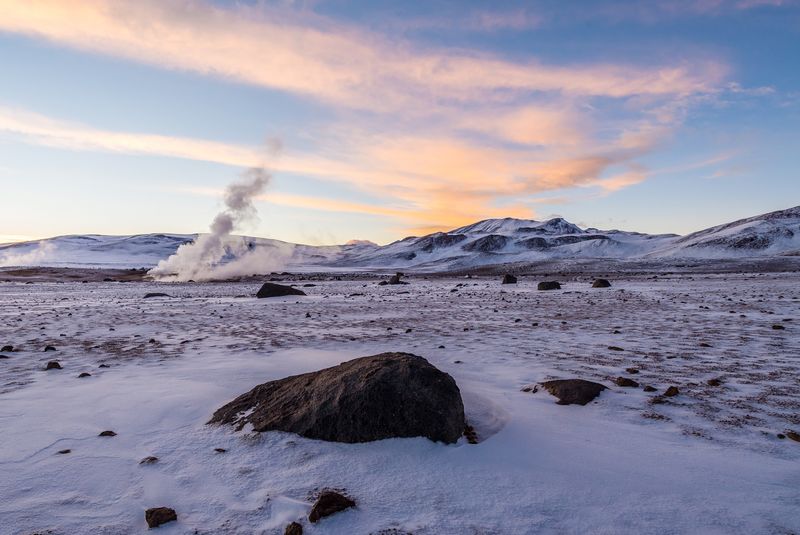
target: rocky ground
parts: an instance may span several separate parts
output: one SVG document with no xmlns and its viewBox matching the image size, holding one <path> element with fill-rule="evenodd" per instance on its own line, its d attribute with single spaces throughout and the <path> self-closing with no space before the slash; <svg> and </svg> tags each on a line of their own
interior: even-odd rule
<svg viewBox="0 0 800 535">
<path fill-rule="evenodd" d="M 282 533 L 283 526 L 307 515 L 312 496 L 324 487 L 345 488 L 359 506 L 305 528 L 307 533 L 511 533 L 742 532 L 789 533 L 800 531 L 800 441 L 800 349 L 800 278 L 797 273 L 646 273 L 606 274 L 613 287 L 593 290 L 589 274 L 550 275 L 563 289 L 537 292 L 542 276 L 519 276 L 518 284 L 501 285 L 498 277 L 407 277 L 408 285 L 379 285 L 371 275 L 276 276 L 309 295 L 255 300 L 258 282 L 165 284 L 105 282 L 84 275 L 67 282 L 13 279 L 0 285 L 0 345 L 14 346 L 0 358 L 0 472 L 0 513 L 13 527 L 10 533 L 138 533 L 145 526 L 144 509 L 165 505 L 177 510 L 178 521 L 158 528 L 167 533 Z M 395 439 L 360 445 L 332 444 L 274 432 L 256 438 L 204 425 L 214 410 L 258 383 L 385 351 L 402 351 L 421 355 L 456 379 L 479 444 L 446 446 L 421 439 Z M 561 406 L 537 383 L 574 376 L 609 387 L 587 406 Z M 149 454 L 160 458 L 151 467 L 137 464 Z M 62 369 L 43 370 L 54 359 Z M 107 428 L 117 436 L 97 438 Z M 154 291 L 170 297 L 143 298 Z"/>
</svg>

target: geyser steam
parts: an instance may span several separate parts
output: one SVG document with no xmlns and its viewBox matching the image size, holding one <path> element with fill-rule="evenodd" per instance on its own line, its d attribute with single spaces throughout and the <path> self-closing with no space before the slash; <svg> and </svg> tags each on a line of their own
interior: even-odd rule
<svg viewBox="0 0 800 535">
<path fill-rule="evenodd" d="M 180 246 L 174 254 L 149 271 L 149 275 L 161 280 L 185 281 L 192 280 L 205 280 L 261 273 L 280 267 L 287 252 L 274 248 L 269 251 L 252 248 L 243 238 L 230 236 L 232 232 L 243 225 L 257 220 L 257 212 L 253 202 L 254 198 L 263 193 L 270 180 L 270 175 L 262 168 L 252 168 L 245 172 L 240 180 L 231 184 L 226 188 L 224 198 L 225 209 L 216 215 L 210 226 L 210 233 L 200 235 L 195 241 Z"/>
</svg>

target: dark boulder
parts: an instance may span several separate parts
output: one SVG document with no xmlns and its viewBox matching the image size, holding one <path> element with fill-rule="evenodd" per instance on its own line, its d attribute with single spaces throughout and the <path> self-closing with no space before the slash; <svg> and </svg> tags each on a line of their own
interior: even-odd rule
<svg viewBox="0 0 800 535">
<path fill-rule="evenodd" d="M 91 374 L 87 372 L 83 372 L 78 375 L 78 378 L 82 378 L 91 377 Z"/>
<path fill-rule="evenodd" d="M 303 530 L 302 525 L 296 522 L 293 522 L 285 527 L 284 535 L 303 535 Z"/>
<path fill-rule="evenodd" d="M 45 370 L 49 370 L 56 369 L 60 370 L 62 367 L 58 361 L 51 361 L 46 364 Z"/>
<path fill-rule="evenodd" d="M 502 284 L 516 284 L 517 282 L 517 277 L 514 276 L 510 274 L 505 274 L 502 280 Z"/>
<path fill-rule="evenodd" d="M 356 503 L 351 499 L 337 492 L 329 490 L 325 490 L 319 496 L 313 506 L 308 518 L 311 523 L 317 523 L 320 519 L 350 508 L 355 507 Z"/>
<path fill-rule="evenodd" d="M 0 351 L 1 352 L 12 352 L 13 350 L 13 346 L 11 345 L 4 345 Z"/>
<path fill-rule="evenodd" d="M 391 277 L 388 281 L 388 285 L 393 285 L 408 284 L 400 279 L 405 275 L 403 273 L 397 272 L 396 274 Z"/>
<path fill-rule="evenodd" d="M 632 387 L 634 388 L 639 387 L 639 383 L 629 378 L 622 377 L 618 377 L 614 380 L 616 385 L 622 387 Z"/>
<path fill-rule="evenodd" d="M 544 281 L 537 284 L 537 290 L 543 290 L 541 291 L 552 290 L 556 290 L 561 289 L 560 283 L 556 281 Z"/>
<path fill-rule="evenodd" d="M 50 345 L 49 345 L 44 348 L 44 352 L 52 351 L 56 351 L 56 349 L 54 346 Z"/>
<path fill-rule="evenodd" d="M 611 283 L 608 280 L 600 278 L 601 279 L 595 279 L 592 285 L 592 288 L 607 288 L 611 287 Z"/>
<path fill-rule="evenodd" d="M 217 410 L 210 420 L 209 424 L 230 424 L 240 431 L 248 422 L 256 432 L 277 430 L 295 433 L 308 438 L 349 443 L 365 442 L 396 437 L 426 437 L 434 441 L 453 443 L 459 439 L 465 427 L 464 409 L 459 389 L 452 377 L 436 368 L 421 357 L 406 353 L 384 353 L 351 360 L 334 367 L 261 384 Z"/>
<path fill-rule="evenodd" d="M 554 396 L 558 398 L 557 404 L 566 405 L 574 404 L 585 405 L 596 398 L 606 387 L 602 384 L 580 379 L 565 379 L 561 380 L 552 380 L 541 383 L 542 387 Z"/>
<path fill-rule="evenodd" d="M 679 389 L 675 386 L 671 386 L 667 388 L 668 389 L 664 392 L 664 396 L 671 397 L 677 396 L 679 393 Z"/>
<path fill-rule="evenodd" d="M 305 296 L 306 294 L 301 290 L 288 286 L 271 283 L 264 283 L 256 295 L 257 298 L 262 298 L 279 297 L 292 295 Z"/>
<path fill-rule="evenodd" d="M 107 430 L 103 431 L 97 436 L 102 437 L 113 437 L 117 435 L 117 433 L 111 430 Z"/>
<path fill-rule="evenodd" d="M 145 519 L 149 528 L 154 528 L 166 523 L 173 521 L 177 521 L 177 516 L 175 510 L 167 507 L 158 507 L 145 510 Z"/>
</svg>

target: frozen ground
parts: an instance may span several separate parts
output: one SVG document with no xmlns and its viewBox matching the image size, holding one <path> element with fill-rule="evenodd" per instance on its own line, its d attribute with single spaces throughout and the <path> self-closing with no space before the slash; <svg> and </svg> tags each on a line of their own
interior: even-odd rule
<svg viewBox="0 0 800 535">
<path fill-rule="evenodd" d="M 377 286 L 374 280 L 315 280 L 307 298 L 253 299 L 258 283 L 182 284 L 74 282 L 0 284 L 0 344 L 16 346 L 0 364 L 0 534 L 141 534 L 146 507 L 174 507 L 180 521 L 158 528 L 163 534 L 280 534 L 288 522 L 306 518 L 314 491 L 326 487 L 344 488 L 359 506 L 312 525 L 303 520 L 306 533 L 356 534 L 645 533 L 800 533 L 800 443 L 776 435 L 800 428 L 800 277 L 795 273 L 732 275 L 623 276 L 609 289 L 589 289 L 589 278 L 570 278 L 562 291 L 536 292 L 534 278 L 522 277 L 518 285 L 500 286 L 498 279 L 410 278 L 407 286 Z M 322 443 L 279 432 L 253 437 L 203 425 L 216 408 L 258 383 L 389 350 L 418 353 L 456 378 L 481 443 L 446 446 L 421 439 L 397 439 L 358 445 Z M 589 406 L 558 406 L 547 392 L 522 392 L 525 387 L 548 378 L 594 379 L 611 387 Z M 613 385 L 617 375 L 657 387 L 656 394 Z M 681 390 L 675 398 L 655 397 L 672 384 Z M 42 371 L 47 360 L 60 360 L 63 370 Z M 174 297 L 142 299 L 150 291 L 165 291 Z M 149 454 L 161 459 L 154 465 L 138 465 Z M 119 434 L 111 439 L 96 436 L 107 428 Z M 706 385 L 719 377 L 721 386 Z"/>
</svg>

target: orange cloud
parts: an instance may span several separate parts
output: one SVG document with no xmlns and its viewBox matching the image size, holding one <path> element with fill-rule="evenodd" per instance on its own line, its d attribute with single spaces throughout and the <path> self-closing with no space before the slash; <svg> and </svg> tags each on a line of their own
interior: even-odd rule
<svg viewBox="0 0 800 535">
<path fill-rule="evenodd" d="M 28 142 L 67 149 L 162 155 L 244 166 L 266 164 L 277 173 L 289 173 L 344 183 L 384 200 L 383 207 L 274 192 L 270 200 L 304 208 L 369 213 L 394 220 L 407 228 L 442 230 L 490 216 L 513 215 L 530 216 L 532 211 L 514 200 L 549 190 L 591 186 L 610 192 L 645 179 L 646 171 L 634 161 L 656 147 L 678 125 L 693 95 L 715 92 L 725 77 L 727 67 L 713 62 L 681 62 L 660 67 L 607 64 L 549 65 L 532 58 L 520 62 L 477 51 L 428 49 L 326 19 L 263 7 L 236 6 L 226 9 L 199 0 L 118 2 L 111 0 L 0 0 L 0 31 L 28 35 L 89 52 L 110 55 L 164 68 L 200 73 L 285 92 L 324 103 L 338 112 L 336 123 L 317 126 L 319 146 L 312 154 L 287 147 L 279 159 L 271 158 L 266 149 L 192 138 L 106 131 L 21 111 L 0 108 L 0 129 Z M 590 105 L 597 96 L 622 102 L 623 117 L 612 121 Z M 511 20 L 483 19 L 485 26 L 508 24 Z M 617 167 L 629 170 L 620 175 L 600 179 Z"/>
</svg>

